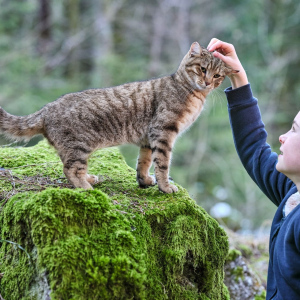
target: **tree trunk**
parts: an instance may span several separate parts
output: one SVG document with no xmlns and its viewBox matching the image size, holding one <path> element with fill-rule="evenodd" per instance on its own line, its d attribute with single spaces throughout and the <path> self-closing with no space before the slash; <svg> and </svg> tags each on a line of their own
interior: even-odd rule
<svg viewBox="0 0 300 300">
<path fill-rule="evenodd" d="M 76 39 L 76 35 L 78 34 L 80 23 L 79 2 L 79 0 L 68 0 L 66 10 L 67 8 L 67 14 L 68 20 L 69 38 L 77 40 Z M 70 50 L 69 57 L 69 61 L 68 70 L 67 72 L 69 77 L 73 79 L 78 79 L 80 72 L 80 62 L 78 54 L 79 50 L 78 47 L 74 47 Z"/>
<path fill-rule="evenodd" d="M 38 49 L 38 53 L 41 55 L 46 55 L 48 51 L 50 46 L 51 40 L 51 9 L 50 0 L 40 0 L 39 3 L 39 30 Z"/>
</svg>

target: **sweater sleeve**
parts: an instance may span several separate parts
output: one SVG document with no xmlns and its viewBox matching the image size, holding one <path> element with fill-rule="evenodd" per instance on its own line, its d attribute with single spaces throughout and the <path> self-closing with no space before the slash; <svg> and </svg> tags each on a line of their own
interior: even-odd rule
<svg viewBox="0 0 300 300">
<path fill-rule="evenodd" d="M 276 167 L 278 155 L 272 151 L 270 147 L 267 143 L 267 133 L 263 122 L 262 121 L 257 99 L 253 97 L 250 84 L 233 90 L 229 88 L 225 90 L 228 102 L 229 117 L 236 149 L 242 163 L 248 173 L 254 181 L 264 193 L 274 204 L 278 206 L 291 187 L 295 184 L 283 174 L 277 171 Z"/>
</svg>

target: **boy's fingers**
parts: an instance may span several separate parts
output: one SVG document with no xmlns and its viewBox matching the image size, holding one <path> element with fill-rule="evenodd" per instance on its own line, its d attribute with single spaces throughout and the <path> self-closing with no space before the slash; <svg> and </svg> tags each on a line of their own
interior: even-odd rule
<svg viewBox="0 0 300 300">
<path fill-rule="evenodd" d="M 207 49 L 208 49 L 214 44 L 219 41 L 218 39 L 214 38 L 212 39 L 211 40 L 209 44 L 208 43 Z"/>
<path fill-rule="evenodd" d="M 213 55 L 218 58 L 222 60 L 226 63 L 227 59 L 227 57 L 220 53 L 221 52 L 216 51 L 212 53 L 214 54 Z"/>
<path fill-rule="evenodd" d="M 234 51 L 234 49 L 233 45 L 223 42 L 219 40 L 210 46 L 211 47 L 207 49 L 210 51 L 217 51 L 223 53 L 225 55 L 226 55 Z"/>
<path fill-rule="evenodd" d="M 233 73 L 238 73 L 239 71 L 243 69 L 243 68 L 238 59 L 236 60 L 229 56 L 223 54 L 217 51 L 216 51 L 212 53 L 214 54 L 213 55 L 218 58 L 222 60 L 226 65 L 237 71 Z"/>
<path fill-rule="evenodd" d="M 210 51 L 215 51 L 215 50 L 223 47 L 221 46 L 225 43 L 221 41 L 216 39 L 213 39 L 207 49 Z"/>
</svg>

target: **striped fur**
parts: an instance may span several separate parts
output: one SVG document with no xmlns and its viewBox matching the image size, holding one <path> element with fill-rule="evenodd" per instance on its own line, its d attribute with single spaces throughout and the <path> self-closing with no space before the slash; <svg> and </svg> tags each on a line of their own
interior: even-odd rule
<svg viewBox="0 0 300 300">
<path fill-rule="evenodd" d="M 206 97 L 211 90 L 217 87 L 232 70 L 228 69 L 221 60 L 217 59 L 209 52 L 197 43 L 193 43 L 189 51 L 183 59 L 177 71 L 172 75 L 146 81 L 129 83 L 119 86 L 102 89 L 92 89 L 65 95 L 53 102 L 46 105 L 39 111 L 28 116 L 19 117 L 8 114 L 0 107 L 0 132 L 16 139 L 30 138 L 37 134 L 43 134 L 56 149 L 63 163 L 65 175 L 74 186 L 89 189 L 91 185 L 97 182 L 97 176 L 87 175 L 87 162 L 90 155 L 96 149 L 128 143 L 135 144 L 141 147 L 137 165 L 137 179 L 139 186 L 144 188 L 155 184 L 155 179 L 148 174 L 152 161 L 155 166 L 155 176 L 160 190 L 167 193 L 176 192 L 177 187 L 169 183 L 168 178 L 172 150 L 177 136 L 189 127 L 201 113 Z"/>
</svg>

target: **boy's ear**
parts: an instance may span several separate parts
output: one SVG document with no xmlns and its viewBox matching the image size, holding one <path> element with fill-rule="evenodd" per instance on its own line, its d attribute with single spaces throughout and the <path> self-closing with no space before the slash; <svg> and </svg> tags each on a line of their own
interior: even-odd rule
<svg viewBox="0 0 300 300">
<path fill-rule="evenodd" d="M 199 43 L 198 42 L 194 42 L 191 46 L 189 52 L 190 57 L 196 56 L 200 56 L 202 51 L 202 49 Z"/>
</svg>

